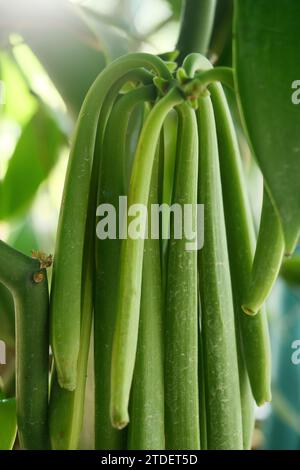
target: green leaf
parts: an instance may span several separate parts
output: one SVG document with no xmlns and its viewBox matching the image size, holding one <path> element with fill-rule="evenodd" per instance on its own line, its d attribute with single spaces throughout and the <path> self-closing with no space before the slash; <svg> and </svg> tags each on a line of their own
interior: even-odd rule
<svg viewBox="0 0 300 470">
<path fill-rule="evenodd" d="M 16 121 L 22 125 L 28 121 L 36 110 L 36 100 L 31 94 L 26 84 L 17 67 L 11 58 L 7 53 L 1 52 L 0 59 L 0 77 L 3 82 L 3 88 L 4 102 L 1 106 L 1 111 L 5 112 L 5 116 Z"/>
<path fill-rule="evenodd" d="M 1 399 L 0 402 L 0 450 L 11 450 L 14 444 L 15 439 L 17 430 L 16 409 L 16 402 L 15 398 L 10 398 L 8 399 Z"/>
<path fill-rule="evenodd" d="M 281 0 L 235 0 L 235 25 L 234 58 L 236 74 L 236 82 L 242 114 L 252 147 L 282 222 L 287 253 L 291 253 L 296 245 L 300 229 L 300 144 L 299 139 L 300 117 L 300 106 L 292 103 L 292 83 L 300 78 L 299 43 L 300 35 L 299 30 L 300 2 L 296 0 L 285 2 Z"/>
<path fill-rule="evenodd" d="M 31 0 L 29 8 L 25 1 L 12 0 L 8 2 L 1 2 L 1 22 L 5 27 L 7 34 L 12 33 L 20 34 L 35 54 L 47 72 L 59 92 L 65 101 L 69 110 L 76 116 L 79 111 L 84 98 L 93 81 L 105 66 L 105 58 L 100 43 L 79 15 L 76 6 L 67 0 L 51 0 L 51 2 L 42 2 L 38 0 Z"/>
<path fill-rule="evenodd" d="M 27 208 L 41 183 L 46 179 L 58 158 L 60 150 L 65 138 L 56 123 L 42 107 L 41 107 L 24 128 L 13 154 L 9 162 L 8 169 L 0 187 L 0 219 L 5 219 L 16 215 L 22 210 Z"/>
</svg>

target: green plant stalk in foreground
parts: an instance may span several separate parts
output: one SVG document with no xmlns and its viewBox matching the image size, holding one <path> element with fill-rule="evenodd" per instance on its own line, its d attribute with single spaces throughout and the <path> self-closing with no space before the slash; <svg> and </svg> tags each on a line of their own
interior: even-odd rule
<svg viewBox="0 0 300 470">
<path fill-rule="evenodd" d="M 165 332 L 165 383 L 166 405 L 166 449 L 200 449 L 198 372 L 198 307 L 197 250 L 189 249 L 187 245 L 191 243 L 186 234 L 180 239 L 176 239 L 174 234 L 175 226 L 171 222 L 171 237 L 169 242 L 167 276 Z M 192 205 L 193 214 L 189 214 L 190 229 L 196 234 L 197 218 L 198 146 L 197 119 L 192 108 L 185 103 L 177 107 L 179 118 L 174 192 L 173 190 L 172 204 L 179 204 L 184 211 L 187 204 Z M 184 221 L 189 218 L 185 214 Z"/>
<path fill-rule="evenodd" d="M 188 53 L 198 52 L 202 54 L 206 54 L 208 49 L 209 43 L 211 36 L 213 25 L 216 6 L 216 0 L 185 0 L 185 7 L 183 12 L 183 16 L 181 24 L 181 29 L 177 43 L 176 49 L 181 53 L 178 58 L 178 62 L 181 63 Z"/>
<path fill-rule="evenodd" d="M 218 148 L 214 114 L 210 98 L 206 96 L 199 100 L 199 108 L 197 112 L 200 152 L 199 175 L 199 201 L 205 205 L 204 226 L 204 246 L 199 254 L 199 279 L 201 303 L 201 321 L 202 329 L 205 378 L 207 429 L 207 443 L 208 449 L 243 449 L 242 419 L 241 414 L 239 378 L 235 334 L 234 313 L 230 281 L 230 275 L 222 197 L 222 190 L 220 177 Z"/>
<path fill-rule="evenodd" d="M 48 422 L 48 373 L 49 353 L 48 338 L 49 334 L 48 323 L 48 308 L 49 304 L 47 274 L 45 269 L 41 269 L 39 261 L 28 257 L 16 251 L 0 240 L 0 255 L 1 261 L 0 280 L 10 291 L 14 298 L 16 318 L 16 352 L 17 356 L 16 375 L 17 419 L 20 443 L 22 448 L 30 450 L 44 450 L 49 449 Z"/>
</svg>

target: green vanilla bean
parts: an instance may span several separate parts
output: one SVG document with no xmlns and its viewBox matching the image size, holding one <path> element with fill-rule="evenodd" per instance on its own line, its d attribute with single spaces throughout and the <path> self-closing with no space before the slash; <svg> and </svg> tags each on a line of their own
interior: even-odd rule
<svg viewBox="0 0 300 470">
<path fill-rule="evenodd" d="M 242 419 L 241 414 L 239 378 L 233 304 L 231 289 L 230 274 L 227 246 L 219 163 L 218 147 L 213 107 L 209 96 L 199 99 L 199 108 L 197 112 L 200 143 L 199 192 L 199 200 L 204 206 L 204 246 L 200 252 L 199 280 L 201 299 L 201 317 L 203 343 L 206 393 L 207 431 L 207 443 L 208 449 L 243 449 Z"/>
<path fill-rule="evenodd" d="M 277 278 L 279 273 L 283 258 L 285 246 L 283 232 L 278 214 L 271 200 L 266 188 L 264 191 L 260 225 L 253 264 L 248 288 L 244 295 L 242 306 L 245 313 L 249 315 L 255 315 L 268 297 Z"/>
<path fill-rule="evenodd" d="M 49 450 L 48 417 L 49 331 L 48 316 L 49 301 L 47 275 L 46 270 L 40 268 L 40 261 L 32 259 L 18 252 L 0 240 L 0 281 L 10 290 L 14 299 L 16 319 L 16 381 L 17 419 L 20 445 L 23 449 L 32 450 Z"/>
<path fill-rule="evenodd" d="M 199 375 L 198 373 L 199 381 L 199 405 L 200 427 L 200 444 L 201 450 L 207 450 L 207 428 L 206 403 L 206 399 L 205 378 L 204 355 L 202 332 L 202 328 L 200 326 L 199 331 L 199 358 L 198 363 L 199 367 Z M 198 300 L 199 314 L 199 321 L 201 317 L 201 311 L 200 313 L 201 305 L 200 297 Z"/>
<path fill-rule="evenodd" d="M 213 84 L 210 88 L 215 115 L 219 148 L 220 164 L 227 238 L 229 255 L 233 298 L 234 302 L 236 335 L 242 415 L 243 427 L 243 443 L 244 449 L 251 449 L 254 427 L 254 402 L 248 372 L 243 342 L 241 300 L 244 290 L 247 285 L 249 272 L 249 263 L 251 267 L 251 256 L 248 260 L 248 273 L 244 257 L 251 254 L 247 242 L 249 238 L 248 219 L 251 215 L 247 207 L 246 195 L 244 189 L 242 171 L 238 146 L 233 123 L 224 93 L 220 84 Z M 268 339 L 268 331 L 265 335 Z M 261 367 L 257 366 L 257 371 Z"/>
<path fill-rule="evenodd" d="M 197 53 L 206 54 L 208 49 L 213 27 L 216 5 L 216 0 L 185 0 L 180 32 L 176 48 L 180 53 L 178 58 L 178 62 L 181 63 L 187 54 L 194 52 Z"/>
<path fill-rule="evenodd" d="M 77 450 L 82 429 L 84 405 L 87 371 L 93 313 L 93 260 L 94 256 L 93 247 L 94 230 L 90 219 L 87 229 L 85 247 L 85 262 L 83 268 L 82 310 L 81 327 L 80 348 L 77 369 L 77 388 L 73 391 L 66 390 L 60 387 L 55 369 L 54 369 L 52 378 L 49 408 L 49 427 L 51 446 L 52 450 Z M 92 215 L 94 216 L 94 210 Z"/>
<path fill-rule="evenodd" d="M 192 248 L 187 245 L 191 243 L 184 232 L 180 239 L 176 239 L 175 235 L 177 220 L 173 219 L 171 225 L 171 236 L 169 244 L 166 298 L 165 341 L 165 395 L 166 417 L 166 449 L 200 449 L 199 412 L 198 365 L 198 310 L 197 247 Z M 197 228 L 197 208 L 198 158 L 198 143 L 197 122 L 195 113 L 187 103 L 178 107 L 179 123 L 176 164 L 175 185 L 171 204 L 178 204 L 182 211 L 184 224 L 189 218 L 190 230 L 196 234 Z M 192 205 L 193 213 L 188 217 L 184 212 L 187 204 Z"/>
<path fill-rule="evenodd" d="M 163 356 L 163 296 L 160 254 L 160 240 L 149 238 L 145 240 L 144 249 L 142 286 L 138 343 L 130 403 L 130 414 L 131 418 L 128 430 L 128 448 L 135 450 L 165 449 L 164 379 Z M 148 222 L 151 223 L 151 210 L 152 204 L 158 204 L 159 198 L 159 185 L 158 172 L 160 153 L 160 143 L 159 143 L 153 168 L 148 207 Z"/>
<path fill-rule="evenodd" d="M 113 344 L 111 382 L 111 403 L 110 407 L 112 423 L 118 430 L 123 428 L 129 423 L 128 406 L 136 353 L 138 333 L 142 273 L 144 241 L 142 230 L 141 238 L 134 239 L 130 235 L 122 242 L 120 273 L 120 284 L 118 294 L 118 310 Z M 135 156 L 128 195 L 128 208 L 137 203 L 147 207 L 154 158 L 157 144 L 164 120 L 171 109 L 182 102 L 183 98 L 177 89 L 171 89 L 166 96 L 159 101 L 150 112 L 142 129 Z"/>
<path fill-rule="evenodd" d="M 209 88 L 213 103 L 216 121 L 219 146 L 221 176 L 222 182 L 224 204 L 231 275 L 237 322 L 239 326 L 243 351 L 253 395 L 258 405 L 270 400 L 271 396 L 270 388 L 271 382 L 271 357 L 269 335 L 266 314 L 264 307 L 255 317 L 246 316 L 241 308 L 243 295 L 248 289 L 251 272 L 255 238 L 251 212 L 249 206 L 238 144 L 230 112 L 224 92 L 220 84 L 212 84 Z M 251 433 L 251 420 L 247 419 L 248 425 L 244 426 L 245 436 L 245 443 L 247 440 L 246 435 Z M 246 379 L 243 371 L 244 381 L 244 387 L 241 384 L 241 392 L 242 402 L 247 402 L 246 397 L 243 401 L 243 388 L 247 391 Z M 241 367 L 244 363 L 240 363 L 240 374 L 242 374 Z"/>
<path fill-rule="evenodd" d="M 96 239 L 96 275 L 95 308 L 94 342 L 95 354 L 95 443 L 97 449 L 121 449 L 124 445 L 124 435 L 113 428 L 111 423 L 109 410 L 112 343 L 117 307 L 117 296 L 108 293 L 118 289 L 119 266 L 121 245 L 121 241 L 116 233 L 116 239 Z M 105 132 L 103 144 L 98 150 L 102 155 L 102 160 L 98 192 L 98 204 L 110 204 L 115 208 L 118 218 L 119 197 L 126 195 L 126 145 L 128 125 L 133 111 L 138 104 L 145 101 L 153 101 L 156 97 L 156 91 L 153 86 L 149 85 L 129 91 L 115 103 L 108 120 Z"/>
<path fill-rule="evenodd" d="M 131 70 L 141 67 L 153 71 L 168 81 L 171 77 L 169 70 L 160 59 L 149 54 L 137 53 L 124 56 L 111 63 L 99 76 L 90 89 L 83 104 L 77 123 L 69 160 L 59 222 L 51 294 L 51 343 L 54 355 L 58 378 L 61 387 L 71 390 L 75 390 L 77 379 L 77 363 L 80 345 L 81 297 L 81 275 L 88 201 L 95 143 L 99 116 L 105 97 L 115 82 Z"/>
<path fill-rule="evenodd" d="M 254 404 L 249 383 L 248 374 L 242 354 L 242 348 L 238 325 L 236 325 L 236 337 L 238 357 L 239 382 L 240 386 L 241 404 L 243 427 L 243 448 L 249 448 L 251 444 L 254 422 Z M 229 69 L 225 69 L 225 75 L 223 72 L 219 73 L 219 69 L 213 69 L 211 64 L 206 58 L 199 54 L 191 54 L 183 61 L 183 67 L 187 76 L 193 79 L 192 82 L 196 83 L 195 74 L 201 74 L 202 77 L 206 77 L 204 89 L 211 81 L 220 80 L 224 81 L 227 85 L 232 86 L 232 71 Z M 202 335 L 203 333 L 201 328 L 199 340 L 199 377 L 200 399 L 200 426 L 201 448 L 207 450 L 207 430 L 205 397 L 207 392 L 205 390 L 205 379 L 204 360 L 203 356 L 204 352 Z M 220 154 L 220 163 L 222 166 L 222 154 Z M 223 116 L 225 123 L 227 118 Z M 220 152 L 224 149 L 222 146 Z M 240 308 L 240 304 L 237 306 Z"/>
<path fill-rule="evenodd" d="M 242 419 L 243 433 L 243 446 L 244 450 L 250 450 L 252 445 L 255 421 L 255 403 L 252 391 L 246 362 L 244 354 L 241 327 L 238 316 L 236 315 L 240 315 L 240 305 L 234 303 L 236 319 L 235 317 L 236 340 L 237 346 L 238 367 L 239 375 L 240 395 Z M 235 302 L 235 296 L 233 296 Z M 234 294 L 234 286 L 233 289 Z"/>
<path fill-rule="evenodd" d="M 162 186 L 162 193 L 159 202 L 160 203 L 171 205 L 173 190 L 177 139 L 177 132 L 178 116 L 176 110 L 170 112 L 164 123 L 160 142 L 161 146 L 160 169 L 162 181 L 161 188 Z M 163 289 L 165 293 L 166 285 L 167 259 L 168 255 L 168 236 L 170 221 L 170 215 L 167 211 L 162 213 L 161 222 L 161 253 L 162 275 Z"/>
</svg>

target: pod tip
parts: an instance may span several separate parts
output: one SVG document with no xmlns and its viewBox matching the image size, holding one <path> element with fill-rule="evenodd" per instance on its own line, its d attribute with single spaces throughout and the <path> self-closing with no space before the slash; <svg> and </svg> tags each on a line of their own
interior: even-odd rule
<svg viewBox="0 0 300 470">
<path fill-rule="evenodd" d="M 241 307 L 244 312 L 245 313 L 249 316 L 254 316 L 256 315 L 258 310 L 255 310 L 251 308 L 246 306 L 247 305 L 242 305 Z"/>
<path fill-rule="evenodd" d="M 66 377 L 68 376 L 61 376 L 59 373 L 58 376 L 58 380 L 60 387 L 68 391 L 74 391 L 76 388 L 77 383 L 76 382 L 76 377 L 70 377 L 72 376 Z"/>
<path fill-rule="evenodd" d="M 112 426 L 117 429 L 120 430 L 124 429 L 128 424 L 129 422 L 129 416 L 127 411 L 123 412 L 121 412 L 115 409 L 113 409 L 111 414 L 111 418 Z"/>
<path fill-rule="evenodd" d="M 257 406 L 260 407 L 266 404 L 267 403 L 271 402 L 272 400 L 271 392 L 267 392 L 267 394 L 265 396 L 257 398 L 256 396 L 255 401 Z"/>
</svg>

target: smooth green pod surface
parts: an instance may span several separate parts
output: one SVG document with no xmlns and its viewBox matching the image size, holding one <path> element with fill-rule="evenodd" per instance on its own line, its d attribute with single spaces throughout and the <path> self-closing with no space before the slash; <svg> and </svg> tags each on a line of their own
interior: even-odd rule
<svg viewBox="0 0 300 470">
<path fill-rule="evenodd" d="M 160 245 L 159 239 L 149 237 L 145 240 L 144 249 L 141 300 L 138 342 L 136 360 L 130 402 L 130 422 L 128 430 L 128 449 L 138 450 L 165 449 L 165 418 L 164 407 L 163 326 L 163 296 Z M 153 169 L 148 206 L 148 228 L 151 223 L 151 210 L 152 204 L 158 204 L 159 196 L 159 182 L 158 172 L 160 153 L 160 144 L 159 142 Z"/>
<path fill-rule="evenodd" d="M 220 163 L 228 247 L 229 253 L 231 276 L 237 323 L 239 324 L 242 346 L 253 395 L 257 403 L 261 404 L 270 400 L 271 372 L 271 358 L 270 345 L 266 313 L 264 308 L 254 317 L 246 316 L 241 308 L 243 297 L 248 288 L 250 281 L 255 240 L 252 217 L 247 197 L 246 188 L 236 135 L 230 112 L 225 95 L 220 84 L 212 84 L 209 88 L 212 99 L 216 121 L 219 147 Z M 247 390 L 246 379 L 240 365 L 240 372 L 244 377 L 245 392 Z M 251 424 L 249 420 L 246 428 L 249 432 Z M 243 394 L 241 390 L 242 399 Z"/>
<path fill-rule="evenodd" d="M 200 252 L 199 279 L 201 302 L 201 316 L 205 378 L 207 429 L 207 443 L 208 449 L 243 449 L 243 439 L 238 366 L 233 303 L 231 291 L 230 275 L 226 236 L 218 155 L 218 147 L 213 108 L 209 97 L 204 97 L 199 100 L 198 119 L 198 133 L 200 137 L 199 196 L 199 202 L 205 205 L 204 212 L 204 246 Z"/>
<path fill-rule="evenodd" d="M 118 289 L 119 270 L 121 243 L 118 232 L 115 239 L 96 239 L 96 276 L 94 342 L 95 356 L 95 441 L 97 449 L 121 449 L 124 445 L 124 435 L 112 427 L 109 410 L 112 343 L 117 307 L 117 296 L 107 293 Z M 156 93 L 154 87 L 150 85 L 146 87 L 141 87 L 127 93 L 116 102 L 112 110 L 107 123 L 103 144 L 96 150 L 102 153 L 101 173 L 99 177 L 98 204 L 110 204 L 115 208 L 117 218 L 119 219 L 119 197 L 126 196 L 126 145 L 127 133 L 130 117 L 137 104 L 146 101 L 155 99 Z M 119 233 L 120 223 L 119 220 L 116 228 Z"/>
<path fill-rule="evenodd" d="M 111 386 L 111 418 L 115 427 L 122 428 L 126 426 L 129 420 L 128 409 L 129 397 L 132 380 L 137 344 L 142 272 L 144 240 L 142 226 L 140 238 L 134 239 L 130 235 L 122 242 L 118 310 L 113 344 Z M 163 123 L 167 115 L 172 108 L 182 102 L 183 98 L 176 89 L 171 89 L 166 96 L 157 103 L 148 115 L 142 130 L 135 155 L 128 196 L 128 207 L 134 207 L 134 204 L 140 204 L 147 207 L 153 163 L 157 144 Z"/>
<path fill-rule="evenodd" d="M 58 382 L 57 374 L 55 370 L 53 372 L 49 408 L 49 428 L 51 447 L 54 450 L 77 450 L 82 429 L 87 371 L 93 313 L 93 259 L 94 255 L 93 250 L 93 237 L 94 231 L 92 227 L 88 228 L 86 237 L 85 260 L 85 266 L 83 270 L 82 309 L 80 347 L 77 376 L 78 378 L 76 390 L 71 391 L 61 388 Z"/>
<path fill-rule="evenodd" d="M 248 287 L 245 292 L 242 301 L 242 307 L 245 313 L 249 315 L 255 315 L 261 307 L 268 297 L 275 282 L 278 276 L 284 253 L 284 240 L 280 220 L 265 188 L 264 192 L 260 226 L 252 268 Z"/>
<path fill-rule="evenodd" d="M 168 254 L 165 331 L 165 392 L 166 414 L 166 448 L 171 449 L 200 449 L 199 412 L 198 364 L 198 316 L 197 241 L 196 237 L 197 229 L 197 205 L 198 159 L 198 140 L 197 123 L 195 112 L 186 103 L 178 107 L 179 122 L 174 189 L 172 203 L 178 205 L 182 213 L 180 222 L 174 213 L 171 220 L 171 229 Z M 184 224 L 180 239 L 176 235 L 179 224 L 183 220 Z M 195 234 L 195 240 L 188 239 L 189 235 L 185 232 L 186 228 Z M 185 211 L 188 205 L 193 211 L 188 215 Z M 190 246 L 194 241 L 195 247 Z"/>
</svg>

